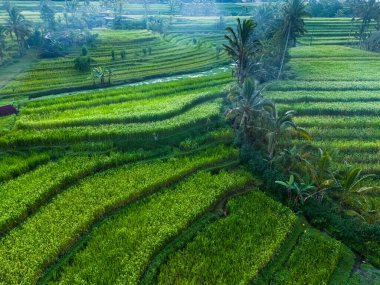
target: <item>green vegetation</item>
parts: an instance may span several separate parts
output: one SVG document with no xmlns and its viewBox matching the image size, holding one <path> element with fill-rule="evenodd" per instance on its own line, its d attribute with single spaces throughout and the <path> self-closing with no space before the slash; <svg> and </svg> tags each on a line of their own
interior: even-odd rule
<svg viewBox="0 0 380 285">
<path fill-rule="evenodd" d="M 192 173 L 201 168 L 217 165 L 222 162 L 236 159 L 236 150 L 219 147 L 218 148 L 194 155 L 186 157 L 168 159 L 164 161 L 154 161 L 130 166 L 126 166 L 94 175 L 83 180 L 55 197 L 52 201 L 42 208 L 19 227 L 13 230 L 6 236 L 0 240 L 0 262 L 2 270 L 1 280 L 8 284 L 33 283 L 37 281 L 46 266 L 56 261 L 59 256 L 71 247 L 86 230 L 100 218 L 115 209 L 135 201 Z"/>
<path fill-rule="evenodd" d="M 141 123 L 119 124 L 111 124 L 98 126 L 70 127 L 52 129 L 34 130 L 19 130 L 4 136 L 0 140 L 0 145 L 4 147 L 27 146 L 33 145 L 52 146 L 56 144 L 61 144 L 85 141 L 105 140 L 111 138 L 115 140 L 122 140 L 132 142 L 137 140 L 142 141 L 153 142 L 160 139 L 165 139 L 181 131 L 185 131 L 192 127 L 196 127 L 200 124 L 203 128 L 212 127 L 211 120 L 219 117 L 222 103 L 222 100 L 215 100 L 195 107 L 177 116 L 160 121 Z"/>
<path fill-rule="evenodd" d="M 380 68 L 376 59 L 377 54 L 345 47 L 336 46 L 328 48 L 322 47 L 297 47 L 290 52 L 294 57 L 290 64 L 296 77 L 296 81 L 278 83 L 271 86 L 267 96 L 277 102 L 283 110 L 291 106 L 299 113 L 296 120 L 298 124 L 307 128 L 314 138 L 313 144 L 319 147 L 324 147 L 328 149 L 333 148 L 340 152 L 336 155 L 342 163 L 338 166 L 343 166 L 344 161 L 362 168 L 368 172 L 379 172 L 377 157 L 377 140 L 378 135 L 376 130 L 378 113 L 376 108 L 377 100 L 377 91 L 380 86 L 376 86 L 376 70 Z M 298 91 L 283 91 L 290 83 L 293 87 L 299 85 Z M 370 202 L 377 204 L 377 197 L 372 197 Z M 366 203 L 362 208 L 365 209 L 371 205 Z M 308 84 L 315 84 L 315 89 Z M 361 84 L 369 85 L 368 88 Z M 334 60 L 334 64 L 330 63 Z"/>
<path fill-rule="evenodd" d="M 0 181 L 3 182 L 10 179 L 18 176 L 36 167 L 41 164 L 43 164 L 49 161 L 50 157 L 48 154 L 42 153 L 43 154 L 31 153 L 33 154 L 21 155 L 7 154 L 3 154 L 0 163 Z"/>
<path fill-rule="evenodd" d="M 83 282 L 96 283 L 109 282 L 114 283 L 118 282 L 136 284 L 153 253 L 160 249 L 164 243 L 177 234 L 199 215 L 215 204 L 222 195 L 245 186 L 251 177 L 248 173 L 239 171 L 229 173 L 225 172 L 215 175 L 205 172 L 199 172 L 174 188 L 152 196 L 138 203 L 119 213 L 93 231 L 91 235 L 91 240 L 84 249 L 73 256 L 73 260 L 68 265 L 63 267 L 60 282 L 67 283 L 79 280 Z M 101 274 L 93 274 L 99 267 Z M 114 260 L 121 260 L 115 264 Z M 113 266 L 107 266 L 112 262 Z"/>
<path fill-rule="evenodd" d="M 327 284 L 337 265 L 341 256 L 343 249 L 343 245 L 340 243 L 318 232 L 309 229 L 301 238 L 299 243 L 290 256 L 282 270 L 276 273 L 275 281 L 274 282 L 282 284 Z"/>
<path fill-rule="evenodd" d="M 79 1 L 43 1 L 4 1 L 0 10 L 0 284 L 331 284 L 378 284 L 380 260 L 380 216 L 379 181 L 380 167 L 379 97 L 380 5 L 374 0 L 347 1 L 329 0 L 286 0 L 274 3 L 217 3 L 213 0 L 192 1 L 168 0 L 123 1 L 119 0 Z"/>
<path fill-rule="evenodd" d="M 292 228 L 296 220 L 295 215 L 288 209 L 275 202 L 260 192 L 255 192 L 230 200 L 227 205 L 228 216 L 210 225 L 182 250 L 170 255 L 167 262 L 160 270 L 158 278 L 158 284 L 244 284 L 255 277 L 258 272 L 271 258 Z"/>
<path fill-rule="evenodd" d="M 39 206 L 58 193 L 78 181 L 82 178 L 91 175 L 99 170 L 117 166 L 130 161 L 137 160 L 143 157 L 149 153 L 131 153 L 125 154 L 112 154 L 109 156 L 102 155 L 91 157 L 66 157 L 56 162 L 51 162 L 8 182 L 4 183 L 0 186 L 0 198 L 2 202 L 0 206 L 0 232 L 7 230 L 21 220 L 25 218 Z M 8 163 L 13 160 L 4 160 L 3 163 Z"/>
<path fill-rule="evenodd" d="M 147 31 L 99 31 L 100 37 L 100 44 L 94 48 L 89 48 L 89 54 L 95 62 L 95 66 L 113 69 L 112 83 L 117 84 L 134 82 L 154 78 L 204 70 L 226 63 L 226 59 L 224 56 L 217 59 L 214 50 L 205 46 L 198 49 L 181 42 L 181 38 L 170 39 L 170 37 L 162 37 Z M 45 95 L 68 91 L 93 88 L 93 81 L 89 73 L 77 71 L 74 67 L 74 59 L 80 52 L 78 46 L 78 50 L 73 50 L 66 58 L 43 59 L 28 72 L 6 85 L 0 92 L 0 98 L 12 97 L 15 92 L 20 97 Z M 125 60 L 119 58 L 114 61 L 109 55 L 111 47 L 116 51 L 125 50 L 127 55 Z M 142 49 L 149 46 L 154 46 L 152 54 L 144 56 Z"/>
</svg>

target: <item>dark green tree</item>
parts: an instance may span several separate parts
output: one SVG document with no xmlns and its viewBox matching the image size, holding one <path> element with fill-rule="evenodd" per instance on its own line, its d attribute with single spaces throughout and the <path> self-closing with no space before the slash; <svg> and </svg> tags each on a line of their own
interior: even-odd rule
<svg viewBox="0 0 380 285">
<path fill-rule="evenodd" d="M 370 35 L 370 24 L 374 21 L 380 21 L 380 2 L 373 0 L 353 0 L 351 3 L 352 11 L 353 9 L 354 16 L 360 23 L 358 34 L 359 42 L 360 47 L 364 47 L 365 42 L 366 42 Z"/>
<path fill-rule="evenodd" d="M 238 84 L 242 86 L 246 77 L 248 77 L 251 70 L 251 59 L 257 50 L 257 42 L 254 41 L 253 36 L 253 32 L 256 26 L 256 24 L 253 20 L 249 19 L 244 19 L 242 23 L 238 17 L 236 30 L 230 27 L 226 28 L 227 34 L 225 38 L 228 42 L 228 44 L 223 44 L 224 48 L 233 61 L 235 66 L 235 74 Z"/>
<path fill-rule="evenodd" d="M 32 32 L 31 23 L 26 20 L 24 16 L 20 13 L 16 7 L 11 5 L 7 7 L 8 18 L 5 27 L 6 31 L 12 38 L 15 37 L 19 48 L 20 55 L 23 55 L 27 47 L 27 41 L 26 43 L 27 38 Z"/>
<path fill-rule="evenodd" d="M 306 4 L 305 0 L 287 0 L 282 8 L 281 15 L 281 32 L 283 36 L 284 41 L 283 48 L 283 53 L 279 70 L 278 77 L 280 79 L 282 72 L 283 68 L 286 54 L 289 44 L 296 46 L 296 41 L 299 36 L 303 35 L 307 31 L 305 27 L 305 23 L 303 18 L 310 16 L 306 11 Z"/>
<path fill-rule="evenodd" d="M 40 5 L 40 17 L 43 22 L 45 30 L 46 31 L 54 31 L 56 28 L 55 15 L 55 11 L 51 6 L 48 0 L 41 0 Z"/>
</svg>

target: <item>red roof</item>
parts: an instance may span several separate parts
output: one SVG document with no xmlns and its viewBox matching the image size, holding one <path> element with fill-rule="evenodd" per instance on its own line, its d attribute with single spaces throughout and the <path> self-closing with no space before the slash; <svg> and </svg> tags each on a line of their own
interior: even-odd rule
<svg viewBox="0 0 380 285">
<path fill-rule="evenodd" d="M 14 106 L 10 105 L 4 105 L 6 106 L 1 106 L 0 109 L 0 117 L 2 116 L 6 116 L 14 114 L 17 114 L 18 112 L 18 111 Z"/>
</svg>

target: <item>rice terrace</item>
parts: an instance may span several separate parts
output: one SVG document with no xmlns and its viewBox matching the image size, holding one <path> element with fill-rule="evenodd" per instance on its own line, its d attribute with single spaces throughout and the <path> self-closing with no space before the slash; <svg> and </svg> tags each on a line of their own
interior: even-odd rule
<svg viewBox="0 0 380 285">
<path fill-rule="evenodd" d="M 380 1 L 372 0 L 1 0 L 0 5 L 0 284 L 171 284 L 214 285 L 219 284 L 380 285 Z"/>
</svg>

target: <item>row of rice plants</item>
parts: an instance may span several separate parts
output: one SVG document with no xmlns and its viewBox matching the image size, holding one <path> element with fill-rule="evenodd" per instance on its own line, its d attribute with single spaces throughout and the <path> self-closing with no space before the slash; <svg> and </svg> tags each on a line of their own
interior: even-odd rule
<svg viewBox="0 0 380 285">
<path fill-rule="evenodd" d="M 315 59 L 316 58 L 322 59 L 327 57 L 329 58 L 340 59 L 344 58 L 345 59 L 353 58 L 354 59 L 360 59 L 367 60 L 374 59 L 378 58 L 378 54 L 373 52 L 369 52 L 365 50 L 358 49 L 354 49 L 350 47 L 341 46 L 337 47 L 333 46 L 304 46 L 299 49 L 292 49 L 289 51 L 292 59 L 299 58 Z"/>
<path fill-rule="evenodd" d="M 294 285 L 303 284 L 328 284 L 329 281 L 337 267 L 340 260 L 347 249 L 343 244 L 316 230 L 309 229 L 301 237 L 299 242 L 295 248 L 281 271 L 280 271 L 275 274 L 274 283 L 283 284 L 290 284 Z"/>
<path fill-rule="evenodd" d="M 307 81 L 297 80 L 277 81 L 270 84 L 267 88 L 268 91 L 326 91 L 351 91 L 355 90 L 372 91 L 380 91 L 380 81 L 357 81 L 353 80 L 349 81 L 344 81 L 345 80 L 344 74 L 341 74 L 340 77 L 336 77 L 331 80 L 315 81 L 317 80 Z M 348 60 L 345 64 L 350 64 Z M 339 80 L 344 80 L 340 82 Z M 338 70 L 335 71 L 338 72 Z"/>
<path fill-rule="evenodd" d="M 56 278 L 56 283 L 69 284 L 73 282 L 81 282 L 95 284 L 107 283 L 111 284 L 137 284 L 152 257 L 165 243 L 185 229 L 196 219 L 216 203 L 221 197 L 227 193 L 245 186 L 251 179 L 250 174 L 242 171 L 224 172 L 214 175 L 207 172 L 200 172 L 176 186 L 161 193 L 157 193 L 119 213 L 94 230 L 85 248 L 75 254 L 70 262 L 66 263 L 61 270 L 60 278 Z"/>
<path fill-rule="evenodd" d="M 344 127 L 353 129 L 354 128 L 375 128 L 380 125 L 380 118 L 377 116 L 345 116 L 341 115 L 337 116 L 324 116 L 313 115 L 309 116 L 301 116 L 296 118 L 295 121 L 299 124 L 306 127 L 311 127 L 318 126 L 323 127 L 340 128 L 344 128 Z"/>
<path fill-rule="evenodd" d="M 380 102 L 379 91 L 353 91 L 355 90 L 347 91 L 315 91 L 299 90 L 297 91 L 269 91 L 265 93 L 266 97 L 274 100 L 278 103 L 288 104 L 303 103 L 320 103 L 324 102 L 327 103 L 342 102 L 346 103 L 355 102 Z"/>
<path fill-rule="evenodd" d="M 216 100 L 199 105 L 184 113 L 166 120 L 143 123 L 119 124 L 114 124 L 98 126 L 70 127 L 54 129 L 34 130 L 18 130 L 0 137 L 0 146 L 13 148 L 21 146 L 29 146 L 33 145 L 50 146 L 60 144 L 109 139 L 119 140 L 124 139 L 126 143 L 134 140 L 151 141 L 157 141 L 182 130 L 186 130 L 192 127 L 211 127 L 214 119 L 219 117 L 222 104 L 222 99 L 216 99 Z"/>
<path fill-rule="evenodd" d="M 303 59 L 292 59 L 292 71 L 297 73 L 297 80 L 316 81 L 331 80 L 342 81 L 378 81 L 378 76 L 376 71 L 380 69 L 380 60 L 370 59 L 366 60 L 362 58 L 358 59 L 352 58 L 343 59 L 331 58 L 309 58 L 307 66 Z M 344 77 L 332 77 L 331 74 L 337 74 L 343 71 L 344 73 Z"/>
<path fill-rule="evenodd" d="M 246 195 L 232 199 L 227 205 L 228 216 L 210 225 L 182 250 L 170 255 L 166 264 L 161 266 L 158 278 L 158 284 L 245 284 L 251 280 L 257 275 L 259 270 L 265 266 L 279 248 L 296 221 L 296 217 L 291 211 L 260 192 L 253 192 Z"/>
<path fill-rule="evenodd" d="M 127 153 L 115 153 L 110 155 L 82 156 L 65 157 L 57 161 L 46 164 L 33 171 L 27 173 L 0 185 L 0 233 L 8 230 L 23 219 L 24 219 L 41 205 L 58 193 L 86 176 L 90 176 L 100 170 L 114 167 L 149 156 L 149 152 L 131 152 Z"/>
<path fill-rule="evenodd" d="M 291 108 L 297 110 L 298 115 L 316 115 L 323 116 L 321 115 L 334 116 L 358 116 L 362 115 L 367 116 L 378 116 L 380 113 L 380 101 L 364 102 L 341 102 L 336 102 L 304 102 L 288 104 L 278 104 L 280 108 L 285 109 Z"/>
<path fill-rule="evenodd" d="M 299 42 L 306 45 L 355 45 L 358 41 L 355 37 L 355 33 L 359 31 L 360 22 L 352 21 L 352 18 L 317 18 L 305 18 L 306 28 L 308 32 L 306 35 L 299 39 Z M 375 29 L 375 25 L 373 22 L 371 25 L 373 29 Z"/>
<path fill-rule="evenodd" d="M 30 154 L 1 154 L 0 167 L 0 183 L 5 181 L 16 177 L 42 164 L 46 163 L 50 159 L 50 155 L 46 153 L 32 153 Z"/>
<path fill-rule="evenodd" d="M 217 165 L 225 161 L 236 160 L 238 151 L 230 148 L 218 147 L 193 155 L 139 164 L 132 166 L 127 166 L 97 174 L 83 180 L 78 184 L 57 195 L 52 201 L 27 220 L 19 227 L 14 229 L 7 235 L 0 239 L 0 283 L 11 284 L 34 284 L 48 265 L 56 261 L 58 257 L 76 243 L 82 234 L 98 220 L 115 209 L 137 200 L 192 173 L 201 168 Z M 232 180 L 229 185 L 233 186 Z"/>
<path fill-rule="evenodd" d="M 38 114 L 22 116 L 16 123 L 16 128 L 21 129 L 39 129 L 63 127 L 78 126 L 85 126 L 96 125 L 146 122 L 166 119 L 180 114 L 201 103 L 217 98 L 223 97 L 224 93 L 220 93 L 221 87 L 209 88 L 209 91 L 200 93 L 181 94 L 172 96 L 165 96 L 152 99 L 125 102 L 119 104 L 103 105 L 91 108 L 86 108 L 71 110 Z"/>
<path fill-rule="evenodd" d="M 102 90 L 95 90 L 78 92 L 54 96 L 50 98 L 44 97 L 30 101 L 23 107 L 21 111 L 23 115 L 28 114 L 49 112 L 56 111 L 62 111 L 70 109 L 85 108 L 108 104 L 120 103 L 132 100 L 138 100 L 151 99 L 160 96 L 164 96 L 173 94 L 193 92 L 201 92 L 205 89 L 223 85 L 231 81 L 230 73 L 225 73 L 221 72 L 214 75 L 205 76 L 201 76 L 193 78 L 185 78 L 164 82 L 118 87 L 113 87 Z"/>
</svg>

